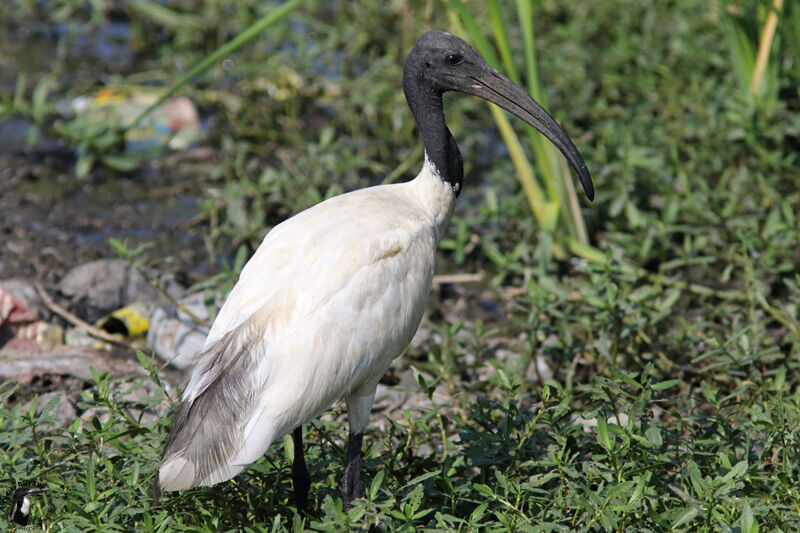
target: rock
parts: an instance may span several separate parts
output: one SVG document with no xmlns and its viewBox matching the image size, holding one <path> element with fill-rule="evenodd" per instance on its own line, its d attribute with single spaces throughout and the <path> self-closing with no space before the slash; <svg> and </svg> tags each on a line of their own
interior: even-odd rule
<svg viewBox="0 0 800 533">
<path fill-rule="evenodd" d="M 0 322 L 7 320 L 15 320 L 25 322 L 31 322 L 45 318 L 48 314 L 45 306 L 32 283 L 19 279 L 8 279 L 0 282 Z"/>
<path fill-rule="evenodd" d="M 452 398 L 449 392 L 447 384 L 441 382 L 434 390 L 432 399 L 422 390 L 411 368 L 407 368 L 402 371 L 400 382 L 392 387 L 380 383 L 377 387 L 372 412 L 380 412 L 386 417 L 399 420 L 404 418 L 403 412 L 407 411 L 415 417 L 429 412 L 436 407 L 441 407 L 449 403 Z M 380 431 L 388 431 L 388 424 L 384 418 L 373 417 L 372 422 Z M 430 384 L 433 378 L 429 375 L 424 375 Z"/>
<path fill-rule="evenodd" d="M 0 353 L 0 382 L 11 377 L 20 385 L 14 394 L 25 412 L 35 400 L 38 415 L 49 402 L 54 402 L 43 421 L 43 428 L 67 427 L 77 418 L 81 418 L 81 426 L 97 417 L 102 422 L 118 414 L 112 414 L 105 406 L 86 407 L 81 397 L 82 393 L 89 392 L 96 387 L 91 367 L 99 374 L 109 373 L 113 377 L 130 376 L 109 381 L 109 393 L 114 399 L 114 403 L 124 410 L 133 419 L 149 425 L 169 410 L 170 401 L 161 395 L 159 387 L 146 377 L 144 369 L 137 362 L 115 356 L 111 353 L 82 347 L 61 346 L 46 354 L 22 350 L 3 349 Z M 152 396 L 158 396 L 154 402 Z M 162 379 L 169 376 L 162 374 Z"/>
<path fill-rule="evenodd" d="M 32 284 L 19 279 L 12 279 L 0 282 L 0 347 L 16 339 L 36 339 L 40 319 L 47 315 L 43 304 Z"/>
<path fill-rule="evenodd" d="M 76 327 L 74 328 L 69 328 L 65 331 L 64 338 L 64 344 L 76 347 L 97 347 L 102 346 L 102 342 L 88 334 L 85 330 Z"/>
<path fill-rule="evenodd" d="M 530 383 L 544 383 L 549 379 L 553 378 L 554 374 L 548 363 L 547 358 L 540 354 L 535 354 L 528 367 L 526 373 L 526 380 Z"/>
<path fill-rule="evenodd" d="M 48 407 L 46 414 L 46 418 L 37 425 L 40 430 L 50 431 L 56 428 L 61 428 L 69 426 L 78 415 L 75 402 L 75 397 L 79 394 L 73 390 L 63 389 L 61 390 L 48 392 L 40 394 L 36 397 L 36 416 L 41 416 L 42 412 L 49 402 L 55 398 L 53 405 Z M 23 406 L 22 412 L 26 412 L 34 400 L 31 400 Z"/>
<path fill-rule="evenodd" d="M 138 272 L 125 260 L 104 259 L 84 264 L 74 268 L 67 273 L 58 285 L 58 290 L 70 300 L 70 306 L 80 316 L 88 322 L 92 323 L 120 308 L 135 302 L 154 302 L 163 300 L 163 296 Z M 161 285 L 172 298 L 180 298 L 185 290 L 176 282 L 169 278 L 160 280 Z M 152 277 L 156 277 L 155 272 Z"/>
<path fill-rule="evenodd" d="M 110 386 L 110 394 L 114 399 L 114 403 L 125 411 L 128 417 L 142 424 L 151 424 L 166 414 L 170 408 L 170 403 L 167 397 L 162 395 L 155 405 L 150 399 L 155 395 L 160 395 L 160 390 L 156 384 L 149 380 L 136 377 L 113 382 Z M 97 417 L 100 422 L 104 424 L 113 416 L 119 416 L 102 406 L 88 408 L 79 415 L 83 424 L 90 423 L 93 418 Z"/>
<path fill-rule="evenodd" d="M 86 381 L 94 381 L 89 367 L 93 367 L 98 373 L 109 372 L 114 375 L 145 374 L 139 363 L 124 358 L 116 357 L 107 352 L 85 347 L 60 346 L 51 352 L 37 353 L 26 350 L 22 350 L 3 348 L 0 352 L 0 381 L 9 378 L 13 378 L 23 383 L 37 375 L 45 374 L 74 376 Z"/>
<path fill-rule="evenodd" d="M 37 344 L 45 351 L 50 351 L 54 349 L 58 346 L 64 343 L 64 330 L 60 325 L 39 321 L 36 330 L 36 335 L 35 339 Z"/>
<path fill-rule="evenodd" d="M 209 330 L 173 304 L 169 304 L 155 308 L 149 318 L 150 326 L 147 337 L 147 346 L 154 350 L 157 356 L 177 368 L 185 369 L 194 365 L 197 356 L 203 348 Z M 207 321 L 209 320 L 206 304 L 203 294 L 197 293 L 179 301 L 181 305 L 195 315 Z"/>
<path fill-rule="evenodd" d="M 597 418 L 584 418 L 581 416 L 576 416 L 573 420 L 573 424 L 578 424 L 582 426 L 584 432 L 588 433 L 592 431 L 592 428 L 597 426 L 598 424 Z M 619 413 L 619 424 L 623 427 L 627 425 L 629 417 L 626 413 Z M 612 415 L 606 419 L 606 423 L 616 425 L 618 422 L 617 416 Z"/>
</svg>

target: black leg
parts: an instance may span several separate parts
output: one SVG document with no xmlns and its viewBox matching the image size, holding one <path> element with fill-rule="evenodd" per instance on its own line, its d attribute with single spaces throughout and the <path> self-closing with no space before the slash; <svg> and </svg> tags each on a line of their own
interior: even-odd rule
<svg viewBox="0 0 800 533">
<path fill-rule="evenodd" d="M 350 433 L 346 455 L 346 462 L 342 485 L 342 495 L 345 506 L 349 506 L 352 501 L 361 496 L 360 469 L 360 463 L 362 442 L 363 434 L 358 434 Z"/>
<path fill-rule="evenodd" d="M 293 430 L 294 458 L 292 468 L 292 475 L 296 504 L 298 511 L 302 511 L 306 508 L 311 480 L 310 475 L 307 469 L 304 457 L 302 433 L 302 425 Z"/>
</svg>

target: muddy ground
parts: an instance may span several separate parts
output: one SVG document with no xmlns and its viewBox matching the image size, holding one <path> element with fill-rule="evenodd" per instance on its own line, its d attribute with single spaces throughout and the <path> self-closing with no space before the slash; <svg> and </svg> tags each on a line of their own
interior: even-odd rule
<svg viewBox="0 0 800 533">
<path fill-rule="evenodd" d="M 191 176 L 162 165 L 153 165 L 132 176 L 111 176 L 99 170 L 85 180 L 78 180 L 74 174 L 75 156 L 66 151 L 46 151 L 26 149 L 0 155 L 0 181 L 4 185 L 0 197 L 0 238 L 2 245 L 0 256 L 0 279 L 21 278 L 32 279 L 46 284 L 57 282 L 73 266 L 104 257 L 118 257 L 108 243 L 110 239 L 127 240 L 132 247 L 151 241 L 154 245 L 144 257 L 170 263 L 173 271 L 188 281 L 207 273 L 209 266 L 201 228 L 193 223 L 198 211 L 198 199 Z M 198 150 L 172 159 L 177 164 L 194 155 L 209 157 L 209 150 Z"/>
</svg>

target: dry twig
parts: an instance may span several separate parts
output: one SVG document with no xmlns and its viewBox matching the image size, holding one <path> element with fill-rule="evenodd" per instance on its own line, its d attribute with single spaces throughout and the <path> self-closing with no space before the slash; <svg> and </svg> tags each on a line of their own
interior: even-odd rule
<svg viewBox="0 0 800 533">
<path fill-rule="evenodd" d="M 110 334 L 105 331 L 86 322 L 69 311 L 56 303 L 39 283 L 35 283 L 34 285 L 37 292 L 47 307 L 53 312 L 84 331 L 91 336 L 100 340 L 129 349 L 133 351 L 140 350 L 144 352 L 148 351 L 147 347 L 134 341 L 129 341 Z"/>
</svg>

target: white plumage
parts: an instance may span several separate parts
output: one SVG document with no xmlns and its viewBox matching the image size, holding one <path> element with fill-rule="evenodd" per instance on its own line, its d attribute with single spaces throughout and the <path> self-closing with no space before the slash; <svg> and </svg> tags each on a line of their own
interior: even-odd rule
<svg viewBox="0 0 800 533">
<path fill-rule="evenodd" d="M 250 376 L 252 396 L 257 399 L 247 412 L 242 427 L 229 429 L 241 432 L 241 443 L 232 459 L 203 479 L 196 479 L 193 465 L 180 457 L 162 463 L 159 476 L 164 490 L 181 490 L 196 485 L 210 485 L 229 479 L 263 454 L 272 442 L 325 411 L 342 397 L 355 396 L 356 404 L 348 402 L 352 432 L 364 432 L 376 385 L 393 360 L 405 350 L 419 325 L 431 286 L 437 245 L 455 202 L 451 187 L 442 181 L 428 159 L 418 177 L 407 183 L 368 188 L 337 196 L 309 208 L 272 229 L 247 264 L 215 320 L 204 347 L 208 350 L 227 335 L 250 329 L 251 349 L 261 354 Z M 183 394 L 184 403 L 196 399 L 227 368 L 223 365 L 211 368 L 216 353 L 206 350 Z M 359 410 L 357 402 L 370 404 Z"/>
<path fill-rule="evenodd" d="M 434 271 L 436 249 L 462 186 L 463 170 L 459 150 L 443 119 L 442 94 L 450 89 L 473 94 L 500 105 L 543 132 L 561 149 L 578 173 L 590 200 L 593 194 L 591 178 L 576 148 L 551 116 L 524 91 L 489 67 L 477 52 L 461 39 L 441 32 L 429 32 L 420 37 L 405 62 L 403 88 L 425 143 L 425 161 L 418 177 L 407 183 L 372 187 L 331 198 L 292 217 L 270 231 L 244 269 L 213 324 L 201 356 L 185 390 L 157 474 L 155 490 L 179 490 L 226 481 L 262 455 L 273 441 L 292 431 L 296 449 L 293 476 L 298 507 L 304 506 L 310 480 L 303 456 L 301 426 L 344 397 L 347 401 L 350 432 L 342 490 L 345 503 L 360 495 L 360 447 L 378 381 L 394 359 L 407 348 L 423 315 Z"/>
</svg>

